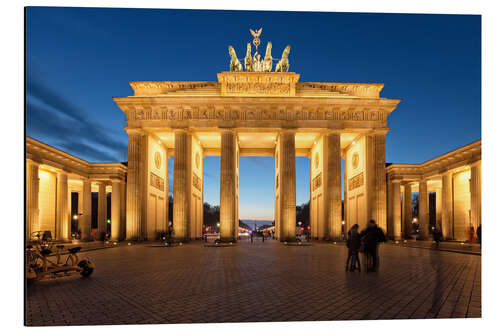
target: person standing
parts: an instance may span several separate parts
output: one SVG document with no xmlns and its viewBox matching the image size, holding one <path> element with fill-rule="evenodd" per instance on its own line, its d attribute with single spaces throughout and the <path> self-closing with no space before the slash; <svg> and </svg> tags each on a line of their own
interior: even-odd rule
<svg viewBox="0 0 500 333">
<path fill-rule="evenodd" d="M 167 232 L 167 243 L 170 248 L 172 242 L 173 228 L 173 223 L 171 222 L 169 222 L 169 224 Z"/>
<path fill-rule="evenodd" d="M 433 230 L 433 241 L 434 239 L 436 249 L 440 248 L 439 247 L 439 244 L 442 238 L 442 232 L 436 227 L 434 227 Z"/>
<path fill-rule="evenodd" d="M 481 229 L 482 224 L 480 224 L 476 230 L 477 240 L 481 248 Z"/>
<path fill-rule="evenodd" d="M 348 233 L 348 238 L 346 244 L 348 248 L 348 254 L 346 264 L 346 270 L 347 272 L 350 268 L 350 272 L 355 270 L 357 265 L 359 271 L 361 270 L 360 266 L 360 261 L 358 253 L 361 246 L 361 238 L 358 232 L 358 228 L 359 228 L 358 224 L 354 224 Z"/>
<path fill-rule="evenodd" d="M 377 270 L 379 264 L 378 251 L 378 243 L 387 241 L 382 229 L 377 226 L 374 220 L 370 220 L 367 225 L 367 228 L 361 232 L 360 236 L 361 236 L 364 247 L 365 254 L 371 257 L 372 261 L 370 266 L 366 268 L 368 272 L 372 272 Z"/>
</svg>

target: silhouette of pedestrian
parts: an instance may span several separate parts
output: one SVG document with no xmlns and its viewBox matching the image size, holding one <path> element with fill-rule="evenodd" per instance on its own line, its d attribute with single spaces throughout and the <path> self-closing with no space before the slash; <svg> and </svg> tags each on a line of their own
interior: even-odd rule
<svg viewBox="0 0 500 333">
<path fill-rule="evenodd" d="M 170 248 L 172 241 L 173 226 L 172 222 L 169 222 L 169 224 L 167 232 L 168 233 L 167 236 L 167 243 Z"/>
<path fill-rule="evenodd" d="M 434 228 L 433 229 L 433 234 L 432 234 L 436 249 L 439 248 L 439 244 L 442 238 L 442 232 L 436 227 Z"/>
<path fill-rule="evenodd" d="M 350 268 L 350 272 L 355 270 L 357 265 L 359 271 L 361 270 L 360 266 L 360 261 L 358 253 L 361 246 L 361 238 L 358 232 L 358 228 L 359 228 L 358 224 L 354 224 L 348 233 L 348 238 L 346 244 L 348 248 L 348 254 L 346 264 L 346 270 L 347 272 Z"/>
<path fill-rule="evenodd" d="M 480 224 L 476 230 L 477 240 L 480 246 L 481 246 L 481 232 L 482 224 Z"/>
<path fill-rule="evenodd" d="M 386 241 L 386 238 L 381 228 L 377 226 L 374 220 L 370 220 L 367 225 L 367 228 L 361 232 L 362 244 L 363 242 L 365 254 L 366 254 L 368 260 L 368 256 L 372 258 L 371 266 L 367 267 L 367 271 L 372 272 L 377 270 L 379 262 L 378 253 L 378 243 Z"/>
</svg>

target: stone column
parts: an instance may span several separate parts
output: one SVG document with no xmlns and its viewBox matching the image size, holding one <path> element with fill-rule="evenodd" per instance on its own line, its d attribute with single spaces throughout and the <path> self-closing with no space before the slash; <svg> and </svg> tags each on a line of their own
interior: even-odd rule
<svg viewBox="0 0 500 333">
<path fill-rule="evenodd" d="M 445 172 L 442 176 L 442 216 L 441 220 L 443 239 L 452 239 L 452 200 L 453 196 L 452 189 L 452 176 L 451 172 Z"/>
<path fill-rule="evenodd" d="M 165 148 L 165 176 L 164 174 L 165 180 L 165 221 L 164 223 L 165 227 L 165 231 L 168 231 L 169 223 L 169 182 L 168 167 L 169 169 L 168 161 L 169 157 L 167 148 Z"/>
<path fill-rule="evenodd" d="M 27 231 L 26 238 L 28 242 L 31 238 L 31 233 L 39 230 L 39 174 L 38 176 L 39 168 L 39 164 L 31 160 L 27 160 L 26 179 L 26 233 Z"/>
<path fill-rule="evenodd" d="M 98 226 L 96 235 L 98 239 L 103 240 L 107 231 L 107 206 L 106 185 L 104 182 L 100 182 L 98 186 L 99 186 L 98 195 Z"/>
<path fill-rule="evenodd" d="M 235 241 L 235 208 L 236 198 L 235 187 L 236 161 L 235 157 L 236 153 L 236 141 L 234 132 L 231 130 L 223 130 L 221 133 L 221 165 L 220 188 L 220 237 L 222 241 Z"/>
<path fill-rule="evenodd" d="M 81 232 L 81 239 L 87 241 L 90 239 L 91 229 L 92 204 L 91 181 L 88 179 L 83 180 L 82 201 L 82 209 L 81 207 L 82 214 L 79 218 L 78 223 L 78 227 Z"/>
<path fill-rule="evenodd" d="M 387 189 L 386 185 L 385 150 L 385 134 L 366 135 L 366 148 L 367 170 L 367 195 L 368 218 L 376 221 L 377 225 L 386 232 L 387 230 L 387 212 L 386 193 Z"/>
<path fill-rule="evenodd" d="M 403 206 L 404 212 L 403 230 L 403 234 L 405 238 L 409 238 L 411 236 L 412 226 L 412 195 L 411 184 L 409 183 L 404 185 L 404 194 L 403 198 L 404 202 Z"/>
<path fill-rule="evenodd" d="M 110 239 L 114 241 L 120 240 L 120 236 L 121 234 L 120 230 L 121 224 L 121 185 L 122 181 L 118 179 L 112 179 L 111 207 L 111 235 Z"/>
<path fill-rule="evenodd" d="M 127 195 L 126 188 L 126 183 L 121 181 L 120 186 L 120 202 L 121 200 L 120 209 L 120 235 L 119 239 L 121 240 L 126 239 L 126 199 Z"/>
<path fill-rule="evenodd" d="M 418 208 L 419 220 L 419 238 L 423 240 L 427 239 L 429 235 L 429 197 L 427 189 L 427 182 L 425 179 L 419 182 L 419 197 L 418 204 L 419 210 Z"/>
<path fill-rule="evenodd" d="M 402 235 L 401 214 L 401 194 L 400 185 L 401 185 L 399 181 L 394 181 L 390 184 L 391 188 L 391 217 L 392 231 L 394 239 L 398 240 L 402 239 L 403 233 Z"/>
<path fill-rule="evenodd" d="M 56 239 L 62 241 L 67 241 L 70 237 L 70 217 L 68 211 L 68 175 L 64 172 L 58 172 L 57 175 L 56 210 Z"/>
<path fill-rule="evenodd" d="M 280 157 L 279 159 L 280 167 L 280 229 L 281 235 L 280 239 L 284 241 L 295 241 L 296 221 L 296 179 L 295 156 L 295 131 L 287 129 L 282 131 L 280 134 Z"/>
<path fill-rule="evenodd" d="M 189 225 L 190 207 L 189 203 L 190 199 L 190 157 L 190 138 L 186 130 L 175 130 L 175 147 L 174 170 L 173 219 L 175 238 L 179 240 L 189 240 Z"/>
<path fill-rule="evenodd" d="M 481 161 L 475 163 L 471 166 L 470 191 L 471 199 L 470 203 L 471 211 L 471 222 L 475 230 L 476 230 L 479 225 L 481 225 L 481 165 Z"/>
<path fill-rule="evenodd" d="M 440 230 L 442 230 L 442 189 L 437 187 L 435 191 L 436 195 L 436 227 Z"/>
<path fill-rule="evenodd" d="M 129 131 L 128 156 L 127 184 L 126 211 L 126 240 L 140 240 L 142 235 L 144 218 L 143 219 L 145 200 L 144 195 L 147 178 L 145 174 L 147 167 L 144 157 L 145 141 L 145 136 L 142 132 L 136 131 Z"/>
<path fill-rule="evenodd" d="M 348 212 L 348 205 L 349 207 L 348 201 L 347 188 L 348 190 L 347 173 L 347 166 L 346 159 L 344 156 L 344 196 L 343 203 L 344 211 L 344 215 L 343 217 L 345 238 L 347 238 L 347 234 L 348 230 L 347 231 Z"/>
<path fill-rule="evenodd" d="M 329 133 L 325 135 L 325 140 L 326 146 L 324 151 L 326 156 L 325 160 L 326 170 L 325 194 L 326 214 L 328 237 L 331 240 L 341 240 L 342 221 L 341 182 L 341 162 L 340 133 Z"/>
</svg>

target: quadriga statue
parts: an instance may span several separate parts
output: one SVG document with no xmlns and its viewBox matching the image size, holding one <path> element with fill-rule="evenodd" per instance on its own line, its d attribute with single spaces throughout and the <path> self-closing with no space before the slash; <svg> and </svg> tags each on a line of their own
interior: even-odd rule
<svg viewBox="0 0 500 333">
<path fill-rule="evenodd" d="M 242 71 L 243 69 L 242 65 L 238 59 L 235 51 L 233 47 L 231 46 L 228 47 L 230 58 L 231 56 L 230 65 L 230 71 Z"/>
<path fill-rule="evenodd" d="M 266 50 L 266 53 L 263 62 L 262 71 L 267 72 L 271 72 L 272 70 L 273 61 L 271 53 L 272 46 L 272 42 L 268 42 Z"/>
<path fill-rule="evenodd" d="M 245 71 L 250 72 L 254 71 L 253 60 L 251 54 L 251 44 L 249 43 L 247 43 L 247 51 L 244 61 L 245 59 Z"/>
<path fill-rule="evenodd" d="M 277 63 L 275 70 L 275 72 L 288 72 L 289 67 L 289 63 L 288 58 L 290 51 L 290 45 L 287 45 L 284 50 L 282 56 L 281 60 Z"/>
</svg>

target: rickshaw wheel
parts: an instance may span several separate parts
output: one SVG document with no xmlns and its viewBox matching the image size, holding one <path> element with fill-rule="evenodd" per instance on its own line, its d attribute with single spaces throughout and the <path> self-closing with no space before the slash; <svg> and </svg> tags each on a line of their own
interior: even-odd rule
<svg viewBox="0 0 500 333">
<path fill-rule="evenodd" d="M 80 273 L 82 277 L 89 277 L 93 272 L 94 268 L 89 266 L 87 261 L 83 260 L 77 265 L 83 270 Z"/>
</svg>

